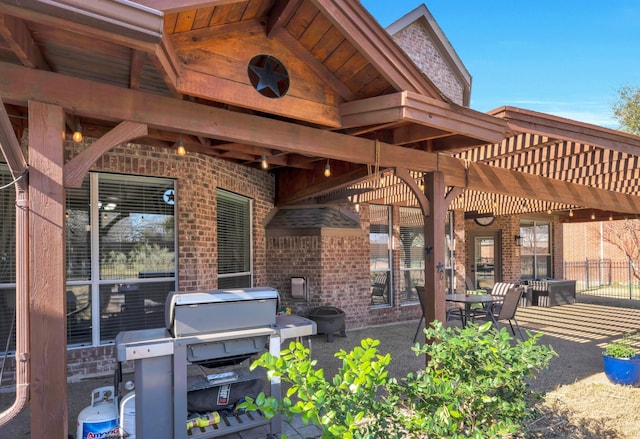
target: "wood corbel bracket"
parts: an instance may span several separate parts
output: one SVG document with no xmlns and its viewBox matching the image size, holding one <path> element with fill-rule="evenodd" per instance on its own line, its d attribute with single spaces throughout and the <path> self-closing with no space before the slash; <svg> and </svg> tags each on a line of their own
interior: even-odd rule
<svg viewBox="0 0 640 439">
<path fill-rule="evenodd" d="M 407 185 L 413 192 L 416 197 L 421 209 L 424 216 L 428 216 L 430 213 L 430 203 L 424 193 L 420 188 L 417 183 L 411 176 L 409 170 L 405 168 L 397 168 L 397 166 L 394 170 L 395 175 L 407 184 Z"/>
<path fill-rule="evenodd" d="M 64 165 L 64 186 L 70 188 L 80 188 L 86 174 L 94 163 L 104 154 L 116 146 L 148 134 L 148 128 L 146 124 L 129 121 L 124 121 L 115 127 Z"/>
</svg>

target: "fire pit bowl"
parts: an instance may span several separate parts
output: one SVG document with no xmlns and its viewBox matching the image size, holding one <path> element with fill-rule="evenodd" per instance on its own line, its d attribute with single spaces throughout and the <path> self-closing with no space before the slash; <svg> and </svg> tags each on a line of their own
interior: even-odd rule
<svg viewBox="0 0 640 439">
<path fill-rule="evenodd" d="M 308 314 L 308 318 L 316 322 L 317 330 L 317 334 L 325 333 L 327 342 L 333 342 L 333 337 L 335 332 L 339 332 L 342 337 L 346 337 L 345 326 L 345 312 L 339 308 L 328 306 L 323 306 L 312 309 Z"/>
</svg>

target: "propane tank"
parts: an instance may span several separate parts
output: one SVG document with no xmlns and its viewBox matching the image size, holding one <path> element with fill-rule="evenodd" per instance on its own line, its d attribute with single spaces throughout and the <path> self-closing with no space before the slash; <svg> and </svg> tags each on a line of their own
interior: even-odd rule
<svg viewBox="0 0 640 439">
<path fill-rule="evenodd" d="M 136 439 L 135 395 L 135 391 L 131 391 L 122 398 L 120 404 L 120 424 L 121 434 L 123 438 L 132 439 Z"/>
<path fill-rule="evenodd" d="M 77 427 L 77 434 L 76 439 L 96 439 L 119 436 L 117 404 L 114 399 L 114 386 L 107 386 L 94 389 L 91 395 L 91 405 L 83 409 L 78 416 Z"/>
</svg>

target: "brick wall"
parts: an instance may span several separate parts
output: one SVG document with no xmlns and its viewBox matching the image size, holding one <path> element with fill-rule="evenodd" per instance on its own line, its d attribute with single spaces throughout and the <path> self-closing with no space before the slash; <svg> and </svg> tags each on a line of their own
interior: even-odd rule
<svg viewBox="0 0 640 439">
<path fill-rule="evenodd" d="M 369 205 L 360 205 L 361 228 L 347 231 L 317 230 L 311 235 L 295 236 L 293 230 L 290 236 L 275 236 L 267 238 L 267 260 L 268 284 L 281 292 L 281 306 L 292 308 L 293 313 L 304 314 L 317 306 L 333 306 L 342 309 L 346 315 L 345 323 L 348 330 L 362 327 L 418 318 L 421 312 L 418 304 L 400 305 L 398 288 L 394 286 L 392 294 L 394 295 L 393 305 L 389 307 L 371 307 L 369 265 Z M 308 302 L 295 300 L 291 296 L 290 280 L 291 276 L 301 276 L 306 278 L 308 290 Z M 399 267 L 399 249 L 394 249 L 393 258 L 396 277 Z M 397 208 L 394 208 L 394 219 L 398 216 Z"/>
<path fill-rule="evenodd" d="M 626 259 L 623 253 L 601 239 L 602 222 L 593 222 L 566 224 L 562 225 L 563 232 L 564 256 L 564 260 L 570 262 L 584 262 L 585 259 L 594 260 L 603 258 L 607 259 L 622 260 Z"/>
<path fill-rule="evenodd" d="M 274 192 L 274 177 L 266 172 L 199 154 L 190 153 L 180 158 L 170 149 L 134 144 L 125 144 L 115 148 L 100 158 L 90 170 L 95 171 L 147 176 L 174 178 L 177 182 L 176 196 L 177 200 L 176 220 L 178 225 L 178 262 L 179 290 L 185 291 L 217 288 L 216 202 L 216 188 L 222 188 L 254 199 L 253 208 L 254 263 L 255 285 L 264 285 L 266 281 L 266 242 L 263 224 L 266 217 L 273 208 Z M 86 376 L 111 374 L 115 366 L 115 346 L 102 346 L 92 348 L 75 348 L 68 350 L 68 374 L 71 381 Z M 68 140 L 65 145 L 67 161 L 91 143 L 89 139 L 78 145 Z M 9 378 L 14 374 L 11 369 L 4 378 Z"/>
<path fill-rule="evenodd" d="M 413 61 L 440 90 L 455 103 L 462 105 L 463 101 L 464 88 L 460 80 L 456 75 L 447 61 L 443 56 L 420 21 L 416 21 L 394 35 L 393 38 L 398 45 L 406 52 Z"/>
</svg>

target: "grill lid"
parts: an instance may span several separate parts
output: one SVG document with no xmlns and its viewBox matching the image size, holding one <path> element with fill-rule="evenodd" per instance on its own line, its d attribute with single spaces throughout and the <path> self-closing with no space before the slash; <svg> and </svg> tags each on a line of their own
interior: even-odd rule
<svg viewBox="0 0 640 439">
<path fill-rule="evenodd" d="M 165 307 L 165 322 L 166 326 L 174 337 L 202 333 L 224 331 L 274 325 L 279 296 L 277 290 L 267 287 L 232 289 L 186 292 L 170 292 Z"/>
</svg>

